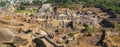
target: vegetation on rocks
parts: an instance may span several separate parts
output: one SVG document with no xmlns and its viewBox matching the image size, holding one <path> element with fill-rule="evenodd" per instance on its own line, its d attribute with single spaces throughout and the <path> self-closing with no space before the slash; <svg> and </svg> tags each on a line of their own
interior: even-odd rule
<svg viewBox="0 0 120 47">
<path fill-rule="evenodd" d="M 25 6 L 23 5 L 19 5 L 17 8 L 17 10 L 25 10 Z"/>
<path fill-rule="evenodd" d="M 6 46 L 8 47 L 12 47 L 14 46 L 8 45 Z"/>
<path fill-rule="evenodd" d="M 0 2 L 0 6 L 2 7 L 6 5 L 6 2 Z"/>
<path fill-rule="evenodd" d="M 36 5 L 41 5 L 42 3 L 43 2 L 38 0 L 36 1 L 37 0 L 33 1 L 33 4 Z"/>
<path fill-rule="evenodd" d="M 31 4 L 28 2 L 21 2 L 21 5 L 26 5 L 26 6 Z"/>
<path fill-rule="evenodd" d="M 118 0 L 50 0 L 47 2 L 54 3 L 58 3 L 59 5 L 59 7 L 68 7 L 72 5 L 70 4 L 75 4 L 80 2 L 84 2 L 86 5 L 86 6 L 99 7 L 105 10 L 105 11 L 109 11 L 115 13 L 120 14 L 120 8 L 119 10 L 120 6 L 120 1 Z"/>
<path fill-rule="evenodd" d="M 25 13 L 36 13 L 37 11 L 37 9 L 32 9 L 34 10 L 16 10 L 16 12 Z"/>
<path fill-rule="evenodd" d="M 75 34 L 73 33 L 69 33 L 68 36 L 70 37 L 74 37 Z"/>
<path fill-rule="evenodd" d="M 91 31 L 91 27 L 87 25 L 86 27 L 85 25 L 85 31 L 90 32 Z"/>
<path fill-rule="evenodd" d="M 22 2 L 21 5 L 17 6 L 16 12 L 27 13 L 36 13 L 37 11 L 37 9 L 27 10 L 26 11 L 26 6 L 30 5 L 30 3 L 24 2 Z"/>
<path fill-rule="evenodd" d="M 120 24 L 116 24 L 115 27 L 116 28 L 120 28 Z"/>
<path fill-rule="evenodd" d="M 94 6 L 99 7 L 106 10 L 106 11 L 110 11 L 111 12 L 120 14 L 120 8 L 119 10 L 120 6 L 120 1 L 118 0 L 80 0 L 86 3 L 86 5 L 90 6 Z"/>
</svg>

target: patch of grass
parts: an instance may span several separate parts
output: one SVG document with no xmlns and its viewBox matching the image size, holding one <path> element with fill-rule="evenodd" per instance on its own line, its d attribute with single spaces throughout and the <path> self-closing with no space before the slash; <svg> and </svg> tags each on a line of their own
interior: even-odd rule
<svg viewBox="0 0 120 47">
<path fill-rule="evenodd" d="M 115 27 L 116 28 L 120 28 L 120 24 L 116 24 Z"/>
<path fill-rule="evenodd" d="M 8 45 L 6 46 L 8 47 L 12 47 L 14 46 Z"/>
<path fill-rule="evenodd" d="M 37 11 L 37 9 L 32 9 L 34 10 L 17 10 L 14 12 L 25 13 L 36 13 Z"/>
<path fill-rule="evenodd" d="M 66 41 L 62 41 L 60 42 L 58 43 L 60 44 L 65 44 Z"/>
<path fill-rule="evenodd" d="M 69 8 L 72 10 L 78 10 L 79 8 L 77 6 L 71 5 Z"/>
</svg>

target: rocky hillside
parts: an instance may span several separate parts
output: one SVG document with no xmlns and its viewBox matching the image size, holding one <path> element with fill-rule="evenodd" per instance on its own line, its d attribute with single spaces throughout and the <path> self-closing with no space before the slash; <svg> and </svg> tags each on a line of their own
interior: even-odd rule
<svg viewBox="0 0 120 47">
<path fill-rule="evenodd" d="M 120 47 L 120 28 L 119 17 L 111 19 L 110 20 L 111 15 L 107 13 L 102 11 L 100 8 L 90 7 L 85 6 L 82 4 L 81 3 L 77 4 L 72 4 L 75 6 L 79 6 L 77 10 L 75 10 L 68 8 L 59 8 L 55 9 L 55 8 L 53 5 L 49 4 L 45 3 L 47 4 L 44 4 L 40 7 L 37 6 L 39 5 L 34 6 L 30 5 L 26 6 L 25 9 L 19 10 L 13 9 L 16 11 L 6 11 L 9 10 L 5 8 L 1 10 L 0 11 L 0 47 Z M 33 10 L 36 10 L 37 8 L 37 12 L 34 12 L 33 14 Z"/>
</svg>

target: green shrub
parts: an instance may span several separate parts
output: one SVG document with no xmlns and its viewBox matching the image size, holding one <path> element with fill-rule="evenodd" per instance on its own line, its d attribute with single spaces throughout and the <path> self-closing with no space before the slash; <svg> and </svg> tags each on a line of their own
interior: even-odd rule
<svg viewBox="0 0 120 47">
<path fill-rule="evenodd" d="M 14 46 L 8 45 L 6 46 L 8 47 L 12 47 Z"/>
<path fill-rule="evenodd" d="M 30 3 L 28 2 L 21 2 L 21 5 L 30 5 Z"/>
<path fill-rule="evenodd" d="M 17 8 L 17 10 L 25 10 L 25 6 L 23 5 L 19 5 Z"/>
<path fill-rule="evenodd" d="M 74 37 L 75 34 L 73 33 L 69 33 L 68 36 L 70 37 Z"/>
<path fill-rule="evenodd" d="M 120 24 L 116 24 L 115 27 L 116 28 L 120 28 Z"/>
<path fill-rule="evenodd" d="M 85 30 L 89 32 L 91 31 L 91 27 L 89 26 L 85 26 Z"/>
<path fill-rule="evenodd" d="M 0 6 L 2 6 L 2 7 L 6 5 L 6 2 L 0 2 Z"/>
<path fill-rule="evenodd" d="M 37 5 L 41 5 L 42 3 L 42 1 L 36 0 L 32 2 L 34 3 L 32 4 Z"/>
<path fill-rule="evenodd" d="M 77 6 L 71 5 L 69 8 L 72 10 L 76 10 L 79 9 Z"/>
<path fill-rule="evenodd" d="M 67 3 L 63 4 L 59 4 L 59 7 L 62 8 L 67 8 L 71 5 Z"/>
</svg>

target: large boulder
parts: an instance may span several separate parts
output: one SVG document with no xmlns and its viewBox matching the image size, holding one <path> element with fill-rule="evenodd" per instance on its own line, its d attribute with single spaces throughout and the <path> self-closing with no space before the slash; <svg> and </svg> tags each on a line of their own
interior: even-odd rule
<svg viewBox="0 0 120 47">
<path fill-rule="evenodd" d="M 5 42 L 13 42 L 13 41 L 15 37 L 15 35 L 10 29 L 6 28 L 0 28 L 0 43 Z"/>
<path fill-rule="evenodd" d="M 48 35 L 46 31 L 42 30 L 39 31 L 40 35 L 44 35 L 44 36 Z"/>
</svg>

